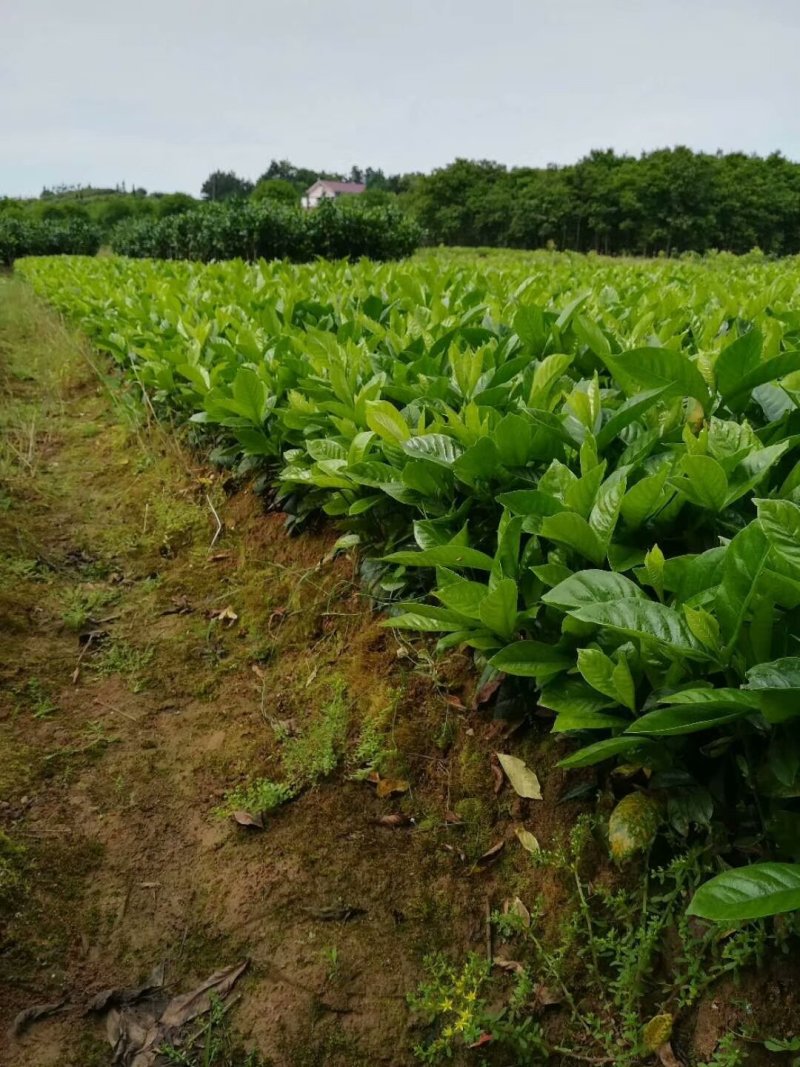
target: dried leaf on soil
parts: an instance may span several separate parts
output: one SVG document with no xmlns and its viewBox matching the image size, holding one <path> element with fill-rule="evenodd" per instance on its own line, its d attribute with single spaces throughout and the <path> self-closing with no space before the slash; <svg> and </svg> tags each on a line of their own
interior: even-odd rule
<svg viewBox="0 0 800 1067">
<path fill-rule="evenodd" d="M 535 854 L 541 851 L 539 843 L 537 839 L 533 833 L 523 827 L 517 827 L 515 833 L 520 843 L 524 849 L 530 853 Z"/>
<path fill-rule="evenodd" d="M 329 922 L 347 922 L 366 914 L 366 910 L 360 907 L 345 905 L 329 905 L 316 908 L 308 907 L 302 909 L 314 918 L 320 921 Z"/>
<path fill-rule="evenodd" d="M 67 997 L 57 1002 L 33 1006 L 22 1011 L 15 1017 L 11 1029 L 12 1036 L 18 1037 L 31 1025 L 36 1022 L 53 1016 L 64 1010 L 67 1002 Z"/>
<path fill-rule="evenodd" d="M 376 772 L 371 772 L 367 779 L 367 781 L 376 786 L 376 794 L 378 798 L 383 799 L 396 795 L 404 794 L 409 790 L 410 786 L 408 781 L 399 779 L 383 778 Z"/>
<path fill-rule="evenodd" d="M 238 620 L 238 615 L 230 605 L 224 608 L 211 611 L 209 616 L 212 620 L 219 621 L 223 623 L 227 623 L 229 627 L 234 625 Z"/>
<path fill-rule="evenodd" d="M 485 867 L 489 865 L 497 859 L 505 846 L 505 840 L 500 840 L 490 847 L 476 862 L 476 867 Z"/>
<path fill-rule="evenodd" d="M 518 974 L 523 972 L 524 968 L 523 965 L 518 961 L 499 956 L 495 956 L 493 960 L 493 964 L 503 970 Z"/>
<path fill-rule="evenodd" d="M 163 989 L 165 970 L 164 963 L 156 965 L 145 983 L 135 987 L 113 987 L 105 989 L 94 996 L 86 1003 L 85 1013 L 97 1013 L 107 1011 L 112 1007 L 132 1004 Z"/>
<path fill-rule="evenodd" d="M 485 1032 L 479 1036 L 477 1040 L 468 1046 L 468 1048 L 473 1049 L 484 1047 L 493 1041 L 493 1035 L 489 1033 Z"/>
<path fill-rule="evenodd" d="M 199 1015 L 205 1013 L 211 1008 L 211 995 L 224 999 L 249 965 L 249 960 L 217 971 L 192 991 L 174 998 L 169 1003 L 160 1017 L 160 1024 L 167 1027 L 179 1027 L 190 1021 Z"/>
<path fill-rule="evenodd" d="M 673 1050 L 671 1044 L 668 1042 L 658 1049 L 658 1056 L 662 1067 L 683 1067 L 682 1061 L 678 1059 Z"/>
<path fill-rule="evenodd" d="M 410 824 L 411 820 L 410 816 L 400 813 L 390 813 L 382 816 L 375 820 L 377 824 L 385 827 L 394 828 L 404 827 Z"/>
<path fill-rule="evenodd" d="M 486 703 L 492 698 L 499 688 L 505 678 L 505 674 L 500 674 L 484 684 L 476 693 L 473 700 L 473 710 Z"/>
<path fill-rule="evenodd" d="M 237 824 L 243 827 L 251 829 L 263 830 L 265 827 L 263 816 L 261 813 L 254 815 L 244 810 L 238 810 L 233 812 L 232 817 Z"/>
<path fill-rule="evenodd" d="M 537 775 L 520 759 L 509 754 L 497 753 L 497 758 L 516 793 L 522 797 L 538 800 L 542 799 L 541 787 Z"/>
<path fill-rule="evenodd" d="M 527 907 L 519 897 L 515 897 L 508 907 L 508 913 L 518 916 L 522 921 L 525 928 L 530 928 L 531 924 L 531 916 Z"/>
</svg>

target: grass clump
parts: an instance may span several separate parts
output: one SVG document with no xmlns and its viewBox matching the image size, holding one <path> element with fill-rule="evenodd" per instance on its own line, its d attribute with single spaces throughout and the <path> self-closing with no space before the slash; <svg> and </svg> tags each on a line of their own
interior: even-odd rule
<svg viewBox="0 0 800 1067">
<path fill-rule="evenodd" d="M 331 774 L 340 761 L 347 735 L 349 713 L 343 680 L 334 679 L 331 696 L 321 709 L 319 717 L 310 724 L 306 732 L 298 737 L 287 738 L 283 752 L 282 761 L 286 779 L 297 791 L 307 788 Z"/>
<path fill-rule="evenodd" d="M 218 817 L 227 817 L 240 810 L 253 814 L 266 814 L 275 810 L 294 796 L 295 792 L 289 785 L 264 778 L 250 780 L 251 781 L 227 793 L 224 802 L 214 810 Z"/>
</svg>

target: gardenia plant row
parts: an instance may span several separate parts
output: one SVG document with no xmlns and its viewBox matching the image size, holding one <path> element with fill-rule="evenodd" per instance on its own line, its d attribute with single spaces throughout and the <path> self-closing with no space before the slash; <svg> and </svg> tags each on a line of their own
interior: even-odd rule
<svg viewBox="0 0 800 1067">
<path fill-rule="evenodd" d="M 576 750 L 563 763 L 578 768 L 614 759 L 646 770 L 650 812 L 684 836 L 715 827 L 723 867 L 756 855 L 793 860 L 800 849 L 796 811 L 800 777 L 800 262 L 720 257 L 704 261 L 622 262 L 545 254 L 482 258 L 452 254 L 386 265 L 321 261 L 301 267 L 280 263 L 197 264 L 70 257 L 19 261 L 16 269 L 119 363 L 166 416 L 183 418 L 222 464 L 269 473 L 294 524 L 321 510 L 345 525 L 345 545 L 360 544 L 372 592 L 391 606 L 393 627 L 440 634 L 439 647 L 470 646 L 487 677 L 502 671 L 507 704 L 551 709 L 555 730 L 573 736 Z M 800 867 L 767 861 L 723 874 L 701 889 L 692 906 L 698 914 L 729 921 L 800 907 Z"/>
</svg>

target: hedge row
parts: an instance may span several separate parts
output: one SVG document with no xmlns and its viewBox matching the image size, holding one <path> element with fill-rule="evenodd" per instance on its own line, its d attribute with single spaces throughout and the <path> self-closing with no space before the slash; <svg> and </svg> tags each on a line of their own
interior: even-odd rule
<svg viewBox="0 0 800 1067">
<path fill-rule="evenodd" d="M 179 259 L 206 261 L 233 259 L 285 259 L 300 263 L 319 257 L 333 259 L 366 257 L 376 260 L 397 259 L 411 254 L 420 243 L 422 232 L 418 225 L 394 209 L 385 207 L 359 208 L 328 202 L 309 212 L 266 202 L 237 201 L 232 203 L 212 203 L 181 214 L 159 219 L 133 219 L 122 223 L 112 232 L 111 243 L 115 252 L 134 258 Z"/>
<path fill-rule="evenodd" d="M 0 263 L 10 265 L 18 258 L 26 256 L 37 256 L 67 254 L 94 255 L 100 247 L 101 231 L 96 225 L 79 218 L 56 220 L 36 220 L 12 216 L 0 216 Z"/>
</svg>

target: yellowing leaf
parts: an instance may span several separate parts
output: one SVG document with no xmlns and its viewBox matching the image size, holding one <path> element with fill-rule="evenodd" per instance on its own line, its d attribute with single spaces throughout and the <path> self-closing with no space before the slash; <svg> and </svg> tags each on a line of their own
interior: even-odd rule
<svg viewBox="0 0 800 1067">
<path fill-rule="evenodd" d="M 647 794 L 636 792 L 624 797 L 616 806 L 609 819 L 609 843 L 612 856 L 618 860 L 624 860 L 649 847 L 654 839 L 661 820 L 660 810 L 656 801 Z"/>
<path fill-rule="evenodd" d="M 673 1015 L 665 1013 L 651 1018 L 644 1026 L 642 1034 L 642 1042 L 645 1049 L 649 1052 L 655 1052 L 671 1039 L 673 1024 Z"/>
<path fill-rule="evenodd" d="M 497 758 L 516 793 L 522 797 L 538 800 L 542 799 L 541 787 L 537 775 L 527 767 L 523 760 L 508 754 L 497 753 Z"/>
<path fill-rule="evenodd" d="M 524 849 L 530 853 L 535 854 L 541 851 L 539 843 L 534 834 L 523 827 L 518 827 L 515 831 L 517 837 Z"/>
</svg>

